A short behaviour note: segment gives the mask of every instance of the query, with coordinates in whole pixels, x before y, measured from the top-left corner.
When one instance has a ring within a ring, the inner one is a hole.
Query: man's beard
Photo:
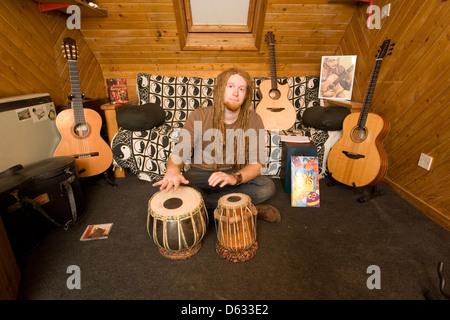
[[[239,102],[227,101],[225,103],[226,108],[230,110],[231,111],[236,111],[240,109],[242,105],[243,104]]]

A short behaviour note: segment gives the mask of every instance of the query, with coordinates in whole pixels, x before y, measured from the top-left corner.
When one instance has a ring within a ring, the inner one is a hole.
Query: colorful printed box
[[[319,177],[319,172],[318,157],[310,156],[291,156],[291,183],[292,187],[291,198],[291,207],[320,207]]]

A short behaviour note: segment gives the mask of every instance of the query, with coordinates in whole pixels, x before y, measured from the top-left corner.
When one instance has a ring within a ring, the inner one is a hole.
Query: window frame
[[[249,9],[248,21],[247,25],[233,26],[229,25],[225,26],[206,26],[192,26],[192,21],[189,0],[173,0],[174,9],[176,18],[181,50],[235,50],[256,51],[260,48],[265,15],[267,4],[267,0],[250,0]]]

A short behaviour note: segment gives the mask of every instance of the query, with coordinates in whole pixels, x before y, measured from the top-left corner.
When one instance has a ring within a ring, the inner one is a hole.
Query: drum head
[[[218,202],[218,205],[222,207],[231,208],[238,207],[242,207],[246,205],[250,202],[250,198],[248,195],[240,193],[231,193],[229,194],[221,197]]]
[[[180,218],[185,215],[188,215],[198,210],[199,207],[202,203],[202,197],[198,191],[190,187],[180,186],[176,191],[172,189],[168,192],[165,190],[158,191],[155,195],[153,195],[149,202],[149,210],[159,216],[168,219],[174,218],[175,219]]]

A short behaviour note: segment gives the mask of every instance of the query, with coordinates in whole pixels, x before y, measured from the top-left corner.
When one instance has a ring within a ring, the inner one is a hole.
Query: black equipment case
[[[50,233],[61,228],[67,229],[85,214],[86,208],[84,197],[80,181],[75,168],[75,160],[71,157],[55,157],[39,161],[26,166],[18,165],[0,173],[0,213],[12,248],[17,259],[21,258],[35,247]]]

